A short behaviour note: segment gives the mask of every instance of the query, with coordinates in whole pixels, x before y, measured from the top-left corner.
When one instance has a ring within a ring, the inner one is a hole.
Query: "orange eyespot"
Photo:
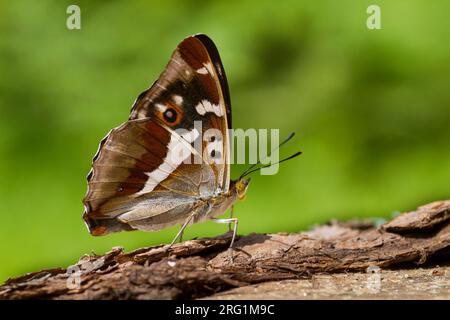
[[[98,236],[105,235],[107,232],[107,228],[103,226],[100,226],[96,227],[91,230],[91,234],[94,236]]]
[[[164,111],[159,111],[158,109],[158,115],[164,122],[170,126],[174,126],[178,125],[181,121],[183,117],[183,112],[180,106],[177,105],[170,102],[166,102],[164,107],[166,107]]]
[[[177,120],[178,116],[177,112],[174,109],[170,108],[163,113],[163,115],[164,119],[168,122],[171,123],[175,122]]]

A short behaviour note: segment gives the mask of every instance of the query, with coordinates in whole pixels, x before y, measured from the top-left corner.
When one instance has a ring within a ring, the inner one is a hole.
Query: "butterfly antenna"
[[[294,158],[302,154],[302,153],[303,152],[299,151],[290,156],[279,161],[275,163],[268,164],[254,169],[249,171],[247,169],[247,172],[243,175],[241,175],[240,179],[250,174],[263,168],[269,167],[273,165],[279,164],[283,162]]]
[[[295,132],[291,132],[281,143],[272,150],[271,151],[264,159],[265,160],[272,155],[273,152],[277,150],[283,145],[293,138],[295,134]],[[251,170],[256,166],[259,164],[261,164],[261,159],[256,162],[256,163],[252,165],[243,172],[239,178],[239,180],[245,176],[250,172],[252,172],[256,170],[258,170],[264,167],[261,167],[252,171]],[[274,164],[269,164],[272,165]]]

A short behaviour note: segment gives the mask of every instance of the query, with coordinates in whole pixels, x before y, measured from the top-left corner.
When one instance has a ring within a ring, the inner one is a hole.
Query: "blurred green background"
[[[124,246],[126,250],[170,241],[179,227],[153,233],[131,232],[96,238],[89,235],[81,219],[83,209],[81,201],[86,191],[86,177],[99,141],[112,128],[126,120],[133,100],[159,76],[176,46],[186,36],[200,32],[208,34],[218,46],[228,76],[233,106],[233,126],[244,128],[281,128],[282,135],[296,130],[297,138],[281,153],[288,154],[301,148],[303,156],[283,165],[276,176],[254,176],[246,200],[236,206],[236,213],[240,220],[239,233],[298,231],[334,218],[371,217],[390,217],[393,212],[409,210],[428,202],[449,197],[450,185],[450,18],[450,2],[406,1],[197,1],[70,1],[50,1],[1,1],[0,22],[0,283],[9,277],[43,268],[73,264],[80,255],[91,252],[102,253],[117,245]],[[218,235],[226,231],[226,226],[207,222],[188,228],[186,238]],[[374,3],[381,6],[382,30],[366,29],[367,6]],[[81,6],[81,30],[68,30],[66,8],[70,3]],[[242,171],[233,167],[234,178]]]

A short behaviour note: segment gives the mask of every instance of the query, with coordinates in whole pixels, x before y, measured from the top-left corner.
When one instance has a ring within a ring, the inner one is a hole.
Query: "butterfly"
[[[230,94],[224,69],[217,48],[209,37],[202,33],[184,39],[174,51],[169,62],[157,81],[148,89],[139,95],[132,107],[128,121],[110,131],[100,143],[98,150],[93,159],[92,168],[87,177],[88,189],[83,201],[84,207],[83,218],[91,235],[98,236],[114,232],[135,230],[155,231],[180,224],[180,229],[170,245],[182,237],[184,229],[190,224],[211,219],[217,222],[234,226],[230,249],[233,245],[237,231],[238,219],[233,216],[233,206],[238,199],[244,199],[250,180],[244,177],[255,170],[253,165],[236,180],[230,180],[230,142],[229,131],[232,127]],[[231,208],[230,218],[218,219],[216,218]],[[196,127],[196,123],[201,123],[201,131]]]

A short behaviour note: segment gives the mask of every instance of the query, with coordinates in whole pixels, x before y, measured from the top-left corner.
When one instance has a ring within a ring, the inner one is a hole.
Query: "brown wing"
[[[173,129],[185,128],[191,131],[196,121],[201,121],[204,132],[211,128],[218,129],[224,138],[220,141],[214,141],[215,145],[221,144],[221,149],[214,153],[215,160],[212,167],[218,177],[217,188],[228,191],[230,178],[229,157],[230,153],[228,130],[231,126],[231,106],[227,81],[225,73],[217,49],[212,41],[205,35],[201,34],[187,38],[181,42],[174,52],[168,64],[158,80],[147,90],[138,97],[131,109],[130,120],[151,117],[156,117],[161,119]],[[181,116],[173,123],[167,123],[162,112],[165,108],[174,110]],[[203,149],[209,149],[206,141]]]
[[[93,167],[88,177],[88,191],[83,202],[85,206],[84,218],[92,234],[99,235],[117,231],[138,229],[145,230],[157,230],[184,220],[200,198],[210,195],[219,190],[227,191],[229,186],[229,153],[228,130],[231,117],[230,102],[225,74],[217,50],[211,40],[202,34],[186,39],[178,46],[165,70],[152,87],[140,95],[134,104],[128,121],[121,126],[111,131],[101,143],[93,162]],[[206,153],[200,154],[195,148],[199,138]],[[204,136],[195,124],[201,123],[203,132],[214,129]]]
[[[179,223],[184,220],[200,198],[210,195],[215,190],[216,182],[215,174],[211,167],[205,163],[195,164],[196,152],[189,140],[193,141],[193,137],[188,136],[182,137],[159,122],[149,118],[128,121],[119,127],[112,130],[102,142],[93,163],[92,169],[88,176],[88,191],[83,201],[85,207],[84,218],[92,235],[101,235],[112,232],[137,229],[144,230],[156,230]]]

